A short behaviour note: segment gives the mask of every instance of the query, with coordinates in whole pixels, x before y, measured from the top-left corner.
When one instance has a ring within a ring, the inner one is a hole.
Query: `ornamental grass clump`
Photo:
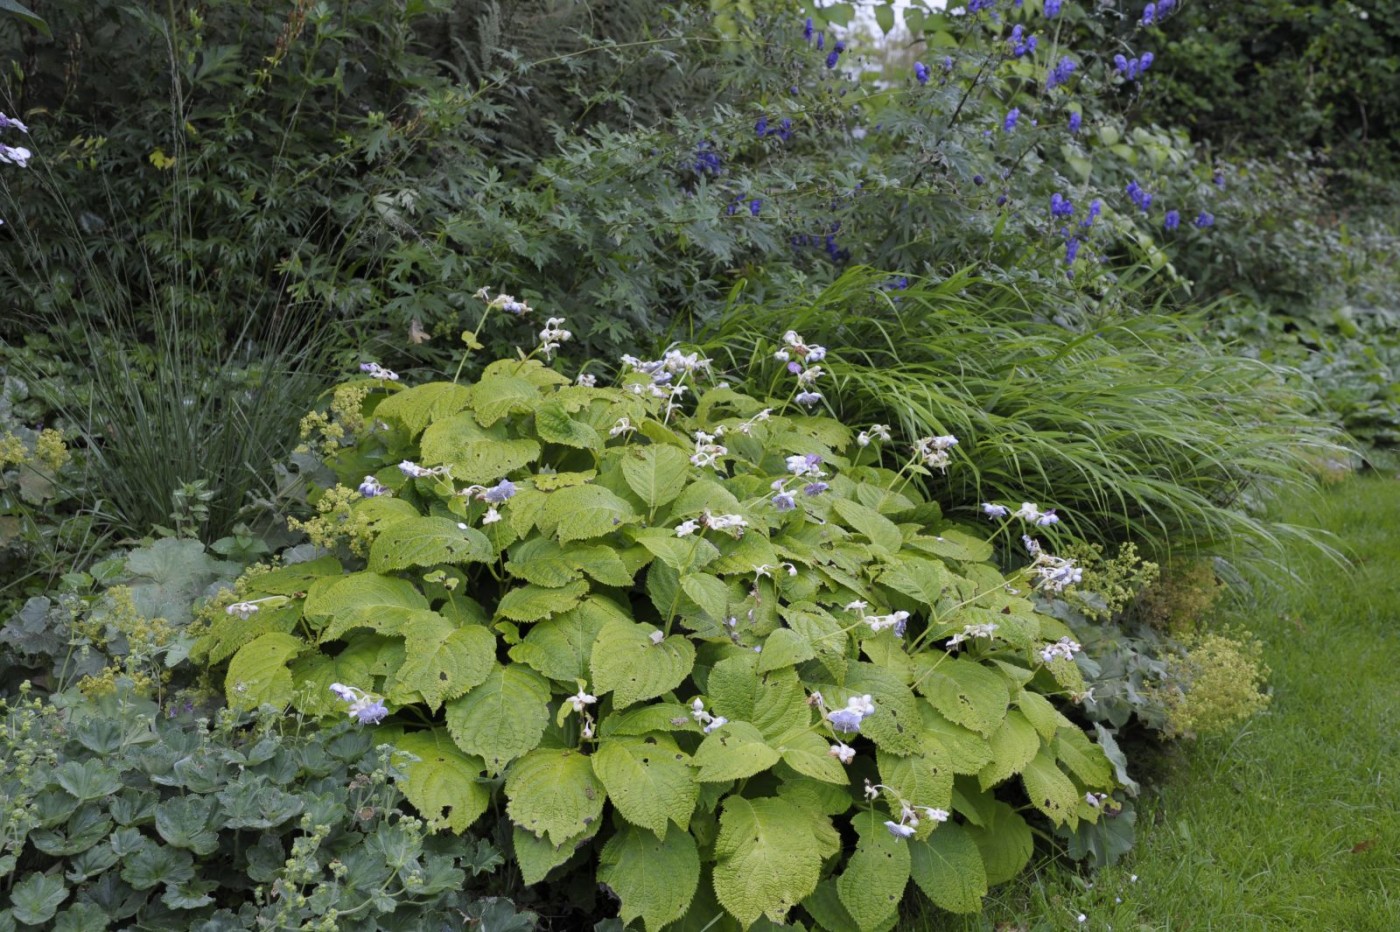
[[[1070,629],[1032,607],[1037,563],[1003,574],[979,528],[950,520],[920,490],[958,469],[953,436],[902,437],[882,425],[847,425],[799,402],[803,393],[831,394],[825,349],[791,331],[767,350],[781,371],[780,398],[756,397],[726,384],[707,358],[674,350],[653,361],[627,357],[614,384],[566,376],[533,354],[491,362],[471,384],[368,381],[361,430],[337,439],[326,463],[340,479],[322,529],[330,553],[256,574],[215,610],[194,655],[224,673],[228,701],[236,708],[271,707],[362,722],[381,741],[417,757],[400,782],[408,801],[438,831],[499,833],[512,839],[514,862],[527,885],[582,872],[618,896],[621,920],[655,930],[685,915],[779,922],[802,915],[830,929],[888,929],[910,880],[942,909],[976,912],[988,887],[1018,874],[1032,853],[1032,821],[1072,827],[1113,817],[1118,780],[1103,750],[1060,709],[1084,688]]]

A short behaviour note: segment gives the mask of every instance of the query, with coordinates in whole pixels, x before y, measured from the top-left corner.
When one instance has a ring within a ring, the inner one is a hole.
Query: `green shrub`
[[[62,706],[28,698],[0,705],[5,727],[0,732],[0,870],[8,891],[0,923],[74,932],[120,927],[172,930],[206,929],[409,930],[458,928],[464,918],[522,932],[532,927],[532,915],[517,916],[508,903],[467,897],[467,877],[489,873],[501,864],[500,854],[486,841],[462,842],[430,835],[421,821],[403,813],[398,785],[409,758],[348,722],[304,730],[296,720],[223,712],[211,723],[182,698],[161,705],[120,689],[92,703],[65,696]]]
[[[514,862],[527,885],[581,871],[620,896],[620,916],[656,929],[683,916],[781,921],[799,908],[825,928],[887,929],[910,878],[941,908],[975,912],[986,887],[1018,873],[1031,853],[1032,835],[1022,809],[1070,827],[1102,818],[1117,781],[1105,755],[1055,704],[1084,688],[1067,630],[1026,600],[1030,585],[1060,585],[1072,567],[1046,554],[1007,576],[995,569],[981,534],[944,517],[913,480],[941,483],[955,439],[926,436],[911,445],[874,426],[861,432],[804,408],[795,395],[822,389],[825,351],[789,333],[783,350],[803,375],[784,379],[785,400],[764,401],[719,382],[704,358],[674,350],[658,361],[632,360],[614,388],[576,383],[534,357],[493,361],[473,383],[434,382],[408,388],[370,377],[360,431],[336,438],[327,461],[342,483],[312,525],[327,555],[253,576],[209,605],[196,657],[223,666],[228,703],[378,721],[377,738],[423,759],[407,768],[406,796],[432,827],[462,832],[486,817],[510,826]]]

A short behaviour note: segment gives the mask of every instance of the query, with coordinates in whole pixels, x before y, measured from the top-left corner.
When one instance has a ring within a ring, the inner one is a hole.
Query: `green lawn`
[[[1400,575],[1400,479],[1375,477],[1345,481],[1292,508],[1290,519],[1333,531],[1355,566],[1350,572],[1301,545],[1288,555],[1296,583],[1257,593],[1250,608],[1232,614],[1264,642],[1273,700],[1270,710],[1229,734],[1182,743],[1171,752],[1141,801],[1138,848],[1124,863],[1091,876],[1079,876],[1072,865],[1051,858],[1041,862],[1022,880],[994,892],[982,917],[916,917],[904,925],[907,932],[979,929],[1010,930],[1273,930],[1400,930]]]

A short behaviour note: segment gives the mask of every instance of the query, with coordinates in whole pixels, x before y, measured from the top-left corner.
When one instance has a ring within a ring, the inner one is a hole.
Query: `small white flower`
[[[355,688],[338,683],[332,683],[329,688],[338,699],[345,702],[355,702],[359,697],[360,691]]]
[[[664,633],[661,630],[650,633],[649,638],[652,644],[659,646],[664,641],[665,637]]]
[[[843,607],[847,611],[863,611],[868,607],[868,603],[863,600],[858,599],[848,603]]]
[[[915,828],[911,826],[905,825],[888,820],[883,823],[894,837],[903,839],[907,839],[911,837],[915,834]]]
[[[982,503],[981,507],[984,514],[989,518],[994,519],[1003,518],[1010,514],[1010,510],[1006,506],[994,503]]]
[[[14,164],[20,167],[27,167],[29,161],[32,157],[32,153],[29,149],[22,147],[11,147],[0,143],[0,162]]]
[[[1081,645],[1067,637],[1062,637],[1057,642],[1048,644],[1038,652],[1043,662],[1049,663],[1057,659],[1071,660],[1074,655],[1082,650]]]
[[[940,808],[926,807],[920,807],[926,819],[940,823],[947,822],[950,816],[948,811]]]
[[[410,461],[406,460],[400,463],[398,467],[405,475],[411,478],[423,478],[432,475],[432,470],[428,469]]]
[[[854,758],[855,752],[853,748],[839,741],[830,747],[829,751],[829,755],[835,757],[844,765],[850,764]]]
[[[748,526],[747,520],[741,515],[736,514],[726,515],[712,515],[706,512],[703,518],[705,525],[714,530],[727,530],[733,528],[741,529]]]
[[[597,377],[589,373],[581,373],[576,380],[576,384],[582,387],[592,388],[597,386]]]
[[[500,521],[502,517],[496,507],[492,506],[485,513],[482,518],[482,525],[489,525]]]
[[[1079,924],[1083,924],[1087,922],[1087,916],[1083,913],[1079,913],[1076,920]]]
[[[880,794],[880,790],[879,786],[871,784],[867,778],[864,787],[864,794],[867,800],[873,801],[879,798]]]
[[[689,536],[694,533],[699,529],[700,525],[698,520],[690,519],[677,526],[676,531],[676,536],[681,537]]]
[[[702,730],[705,734],[709,734],[728,723],[727,717],[719,716],[714,716],[709,722],[709,724],[705,725]]]
[[[259,606],[253,602],[245,601],[231,604],[226,609],[226,614],[231,615],[237,615],[244,620],[248,619],[251,615],[259,610]]]
[[[581,686],[578,693],[572,696],[568,697],[565,701],[570,704],[575,712],[584,713],[586,706],[597,702],[597,697],[588,694]]]
[[[788,472],[797,477],[810,476],[819,477],[825,475],[820,468],[823,459],[817,454],[800,454],[786,457],[785,463]]]
[[[1035,522],[1043,515],[1037,505],[1027,502],[1023,502],[1020,507],[1014,513],[1015,517],[1028,521]]]
[[[822,401],[823,395],[819,392],[805,391],[797,394],[794,400],[798,403],[808,407],[814,406]]]
[[[620,418],[614,426],[609,431],[610,437],[616,437],[626,433],[635,431],[635,427],[631,423],[629,418],[624,416]]]
[[[592,739],[594,732],[594,723],[591,717],[586,719],[586,721],[581,730],[582,737],[586,739]]]
[[[490,301],[490,292],[488,287],[483,287],[474,292],[474,297],[483,301]]]

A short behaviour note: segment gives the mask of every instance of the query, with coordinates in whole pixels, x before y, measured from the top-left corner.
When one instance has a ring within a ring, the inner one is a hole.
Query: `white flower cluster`
[[[888,425],[875,424],[868,429],[859,433],[856,441],[859,447],[868,447],[873,440],[887,443],[891,441],[891,431]]]
[[[1039,650],[1039,654],[1043,662],[1048,664],[1057,659],[1069,660],[1082,649],[1080,644],[1067,637],[1062,637],[1056,642],[1048,644]]]
[[[373,362],[366,362],[359,365],[360,371],[367,374],[373,378],[388,381],[398,381],[399,377],[397,373],[382,367],[377,363]]]
[[[425,478],[439,476],[449,476],[450,468],[446,465],[430,468],[425,467],[406,460],[399,463],[398,469],[410,478]]]
[[[384,719],[388,714],[388,710],[383,701],[358,688],[337,683],[332,683],[329,688],[341,701],[349,703],[347,714],[361,724],[376,724]]]
[[[998,629],[998,625],[994,622],[965,625],[963,631],[949,638],[947,644],[949,648],[955,647],[970,639],[977,638],[992,638]]]
[[[718,426],[712,434],[698,429],[695,433],[696,451],[689,460],[693,465],[703,468],[709,468],[722,469],[717,459],[728,454],[728,448],[716,442],[723,434],[723,426]]]
[[[885,615],[865,615],[862,621],[870,627],[873,632],[878,633],[887,629],[893,629],[896,637],[902,637],[909,617],[909,612],[901,610]]]
[[[702,732],[708,734],[728,723],[727,717],[719,716],[713,716],[705,710],[703,700],[698,697],[693,700],[691,707],[691,715],[695,720],[703,725]]]
[[[488,303],[489,309],[499,309],[516,316],[524,316],[533,310],[528,304],[504,293],[498,295],[494,298],[490,298],[489,288],[484,287],[475,292],[475,297]]]
[[[487,503],[488,507],[482,518],[482,525],[494,524],[502,519],[497,506],[506,504],[516,493],[518,489],[510,479],[503,479],[494,486],[473,485],[459,491],[458,495]]]
[[[1027,552],[1033,559],[1031,567],[1036,576],[1036,585],[1044,591],[1057,593],[1082,581],[1082,569],[1075,565],[1074,559],[1057,557],[1046,553],[1037,541],[1024,534],[1022,540]]]
[[[855,749],[837,740],[837,742],[829,748],[829,755],[835,757],[844,765],[848,765],[853,761],[855,754]]]
[[[795,396],[794,401],[807,407],[812,407],[821,402],[823,395],[812,388],[824,374],[823,368],[816,364],[826,357],[827,351],[825,347],[814,344],[807,344],[800,335],[793,330],[788,330],[783,337],[784,347],[774,352],[774,358],[786,363],[786,370],[797,377],[797,385],[801,390]]]
[[[649,383],[633,383],[629,389],[635,394],[649,394],[653,397],[668,400],[667,409],[668,416],[678,405],[678,401],[689,389],[680,383],[685,377],[697,373],[710,373],[711,361],[696,352],[684,353],[676,349],[670,349],[659,360],[643,360],[633,355],[622,355],[621,360],[624,365],[651,378]]]
[[[914,446],[916,454],[922,457],[925,465],[931,468],[935,468],[945,471],[950,463],[950,450],[958,444],[958,439],[951,435],[944,435],[921,438],[916,440]]]
[[[825,716],[835,731],[846,733],[858,732],[863,719],[874,713],[876,709],[871,695],[867,694],[862,696],[853,696],[848,699],[847,708],[829,711]]]
[[[561,317],[552,317],[547,320],[546,325],[539,333],[539,338],[541,342],[541,350],[547,359],[558,349],[561,343],[572,339],[571,331],[560,328],[565,319]]]
[[[245,620],[262,608],[261,603],[273,603],[269,608],[277,607],[287,602],[288,598],[284,596],[269,596],[259,599],[231,603],[225,610],[227,615],[236,615]]]
[[[1026,521],[1036,526],[1050,526],[1060,521],[1053,508],[1042,512],[1037,505],[1027,502],[1023,502],[1018,510],[1014,512],[1013,516]],[[988,507],[984,505],[984,511]]]
[[[739,532],[734,537],[742,537],[744,528],[748,526],[747,519],[738,514],[722,515],[715,515],[706,510],[699,518],[686,520],[676,527],[676,537],[685,537],[691,535],[701,528],[723,531],[735,529]]]

